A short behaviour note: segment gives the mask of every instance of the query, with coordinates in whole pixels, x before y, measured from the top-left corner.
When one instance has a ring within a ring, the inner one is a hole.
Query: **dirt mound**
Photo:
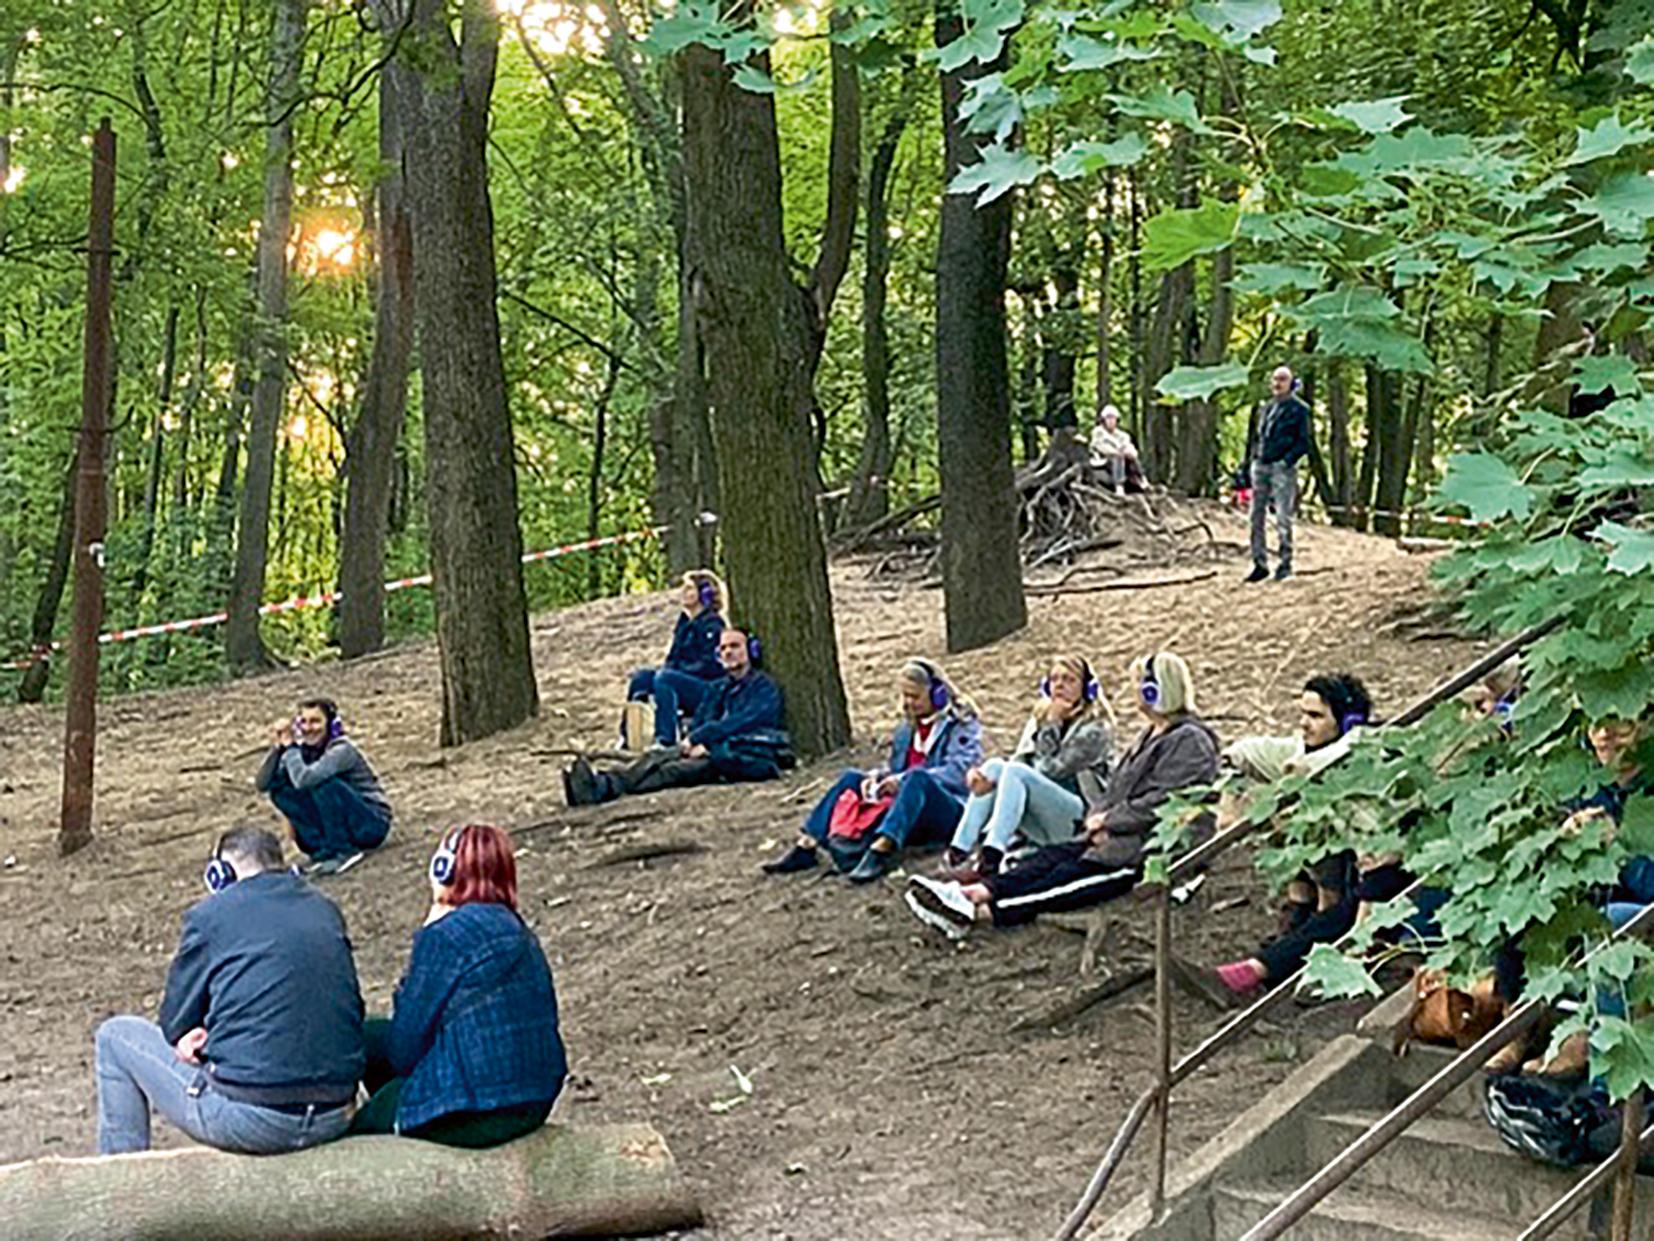
[[[335,694],[398,808],[388,847],[328,889],[347,914],[369,1007],[385,1008],[428,900],[422,866],[438,831],[457,820],[497,821],[517,830],[526,916],[544,938],[557,978],[575,1080],[560,1107],[565,1120],[652,1120],[701,1192],[717,1238],[1006,1238],[1050,1235],[1133,1097],[1149,1080],[1154,1025],[1144,989],[1055,1029],[1013,1030],[1019,1019],[1048,1010],[1078,986],[1079,937],[1055,927],[977,936],[957,950],[917,925],[890,884],[869,893],[826,878],[767,879],[755,871],[847,761],[870,757],[891,723],[894,668],[910,652],[943,659],[939,591],[869,582],[861,569],[835,570],[835,602],[858,747],[772,785],[669,793],[576,812],[561,808],[558,751],[610,744],[626,671],[665,649],[674,606],[666,594],[616,599],[537,618],[533,632],[543,715],[515,733],[448,753],[435,748],[438,694],[434,647],[414,644],[357,664],[318,667],[217,687],[125,698],[103,707],[95,846],[68,862],[54,857],[62,710],[14,707],[0,719],[0,852],[17,860],[0,874],[0,1161],[93,1148],[92,1030],[111,1012],[155,1012],[182,909],[199,897],[199,866],[214,834],[235,818],[275,822],[249,781],[271,725],[305,692]],[[1409,640],[1381,623],[1424,592],[1425,562],[1343,530],[1302,529],[1299,579],[1279,586],[1241,587],[1238,557],[1198,584],[1030,599],[1029,629],[992,648],[945,661],[1004,745],[1013,741],[1048,651],[1088,652],[1108,692],[1121,703],[1128,659],[1169,648],[1189,658],[1205,712],[1224,736],[1291,727],[1296,685],[1317,669],[1350,668],[1367,678],[1381,709],[1392,709],[1471,656],[1469,645],[1431,633]],[[1180,1091],[1171,1134],[1178,1151],[1192,1149],[1350,1017],[1344,1009],[1287,1016]],[[1250,949],[1273,921],[1269,899],[1240,856],[1230,857],[1178,923],[1187,952],[1206,959]],[[706,851],[613,864],[618,849],[677,841],[697,841]],[[1178,1008],[1179,1046],[1189,1047],[1217,1018],[1192,1004]],[[1147,908],[1121,902],[1122,944],[1149,937]],[[1205,508],[1218,540],[1243,541],[1240,519]],[[1142,1183],[1147,1142],[1127,1169],[1119,1196]]]

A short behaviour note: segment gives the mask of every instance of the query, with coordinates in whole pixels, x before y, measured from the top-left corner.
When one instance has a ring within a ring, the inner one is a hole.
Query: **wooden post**
[[[98,668],[98,637],[104,613],[104,539],[106,526],[105,445],[110,387],[111,287],[116,140],[107,116],[94,135],[88,255],[88,286],[83,355],[83,419],[79,442],[73,570],[74,590],[70,639],[63,781],[59,843],[60,853],[70,855],[91,842]]]
[[[1155,971],[1157,1048],[1156,1061],[1157,1098],[1155,1108],[1155,1171],[1151,1189],[1151,1220],[1158,1223],[1164,1211],[1169,1119],[1172,1086],[1171,1071],[1173,1016],[1171,1006],[1170,975],[1170,887],[1162,885],[1156,897],[1156,954]]]
[[[1640,1086],[1622,1104],[1621,1140],[1613,1191],[1610,1241],[1632,1241],[1635,1210],[1636,1186],[1647,1090]]]

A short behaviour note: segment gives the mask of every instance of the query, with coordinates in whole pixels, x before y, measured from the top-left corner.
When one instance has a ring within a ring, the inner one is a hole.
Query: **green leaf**
[[[1131,166],[1141,161],[1149,152],[1149,145],[1142,135],[1133,131],[1111,142],[1079,141],[1058,154],[1051,164],[1051,171],[1060,180],[1071,180],[1106,168]]]
[[[1238,292],[1272,294],[1285,290],[1315,291],[1325,282],[1325,268],[1315,264],[1265,263],[1244,264],[1231,282],[1231,288]]]
[[[1177,401],[1209,398],[1223,389],[1246,385],[1249,377],[1248,367],[1238,361],[1212,366],[1179,366],[1170,371],[1156,384],[1155,391],[1165,397]]]
[[[1526,520],[1532,509],[1532,495],[1510,466],[1500,458],[1484,453],[1455,454],[1449,459],[1446,474],[1438,489],[1438,497],[1443,503],[1465,506],[1474,520],[1490,521],[1509,514],[1519,520]]]
[[[1435,368],[1422,341],[1411,332],[1386,322],[1375,320],[1352,319],[1330,322],[1321,330],[1317,348],[1334,356],[1370,359],[1383,368],[1414,374],[1430,374]]]
[[[1148,119],[1157,119],[1174,121],[1198,132],[1204,132],[1206,128],[1200,120],[1194,96],[1186,90],[1172,92],[1164,84],[1157,84],[1145,96],[1111,95],[1107,97],[1124,115]]]
[[[1345,956],[1330,945],[1324,943],[1315,945],[1307,960],[1303,985],[1327,997],[1382,996],[1383,991],[1368,973],[1364,965]]]
[[[1388,133],[1406,124],[1410,117],[1401,105],[1410,96],[1402,95],[1369,101],[1338,104],[1325,109],[1331,115],[1347,121],[1365,134],[1374,135]]]
[[[1058,66],[1060,72],[1072,72],[1107,69],[1119,63],[1154,59],[1162,53],[1156,48],[1143,46],[1107,36],[1100,39],[1077,33],[1063,35],[1058,41],[1057,52],[1067,59]]]
[[[1612,390],[1616,397],[1640,395],[1642,390],[1635,361],[1623,354],[1586,356],[1576,361],[1573,370],[1579,390],[1585,393],[1595,393]]]
[[[1475,150],[1469,139],[1461,134],[1438,135],[1424,125],[1413,125],[1401,134],[1379,134],[1361,151],[1343,153],[1333,163],[1361,176],[1381,177],[1391,175],[1405,175],[1416,178],[1421,172],[1439,169],[1464,170]]]
[[[1024,12],[1023,0],[964,0],[962,11],[964,29],[960,37],[936,51],[937,64],[945,72],[954,72],[975,60],[985,64],[995,60],[1002,48],[1007,32],[1021,22]]]
[[[1603,522],[1593,532],[1594,536],[1609,544],[1614,549],[1607,562],[1608,568],[1614,572],[1630,575],[1646,571],[1654,567],[1654,533],[1629,527],[1613,522]]]
[[[1642,172],[1624,172],[1610,179],[1591,197],[1585,200],[1582,207],[1585,212],[1598,218],[1606,231],[1616,236],[1640,239],[1646,234],[1648,220],[1654,217],[1654,178]]]
[[[1654,795],[1643,793],[1633,795],[1627,800],[1618,832],[1618,839],[1633,856],[1654,856]]]
[[[1278,0],[1210,0],[1191,4],[1190,14],[1205,27],[1219,33],[1231,33],[1243,40],[1251,38],[1281,20],[1282,8]]]
[[[1654,1084],[1654,1029],[1627,1021],[1623,1018],[1599,1013],[1590,1037],[1593,1054],[1592,1072],[1603,1077],[1610,1096],[1615,1101],[1625,1101],[1638,1087]]]
[[[1640,269],[1648,264],[1649,248],[1645,245],[1630,243],[1606,244],[1598,243],[1583,248],[1572,256],[1572,262],[1575,268],[1585,271],[1611,273],[1625,268]]]
[[[1577,480],[1580,486],[1589,491],[1614,490],[1626,488],[1654,486],[1654,460],[1640,453],[1620,448],[1603,455],[1578,473]]]
[[[1143,264],[1149,272],[1171,270],[1200,255],[1223,250],[1234,241],[1241,211],[1238,204],[1214,200],[1195,208],[1177,208],[1163,211],[1144,223]]]
[[[669,56],[693,44],[702,43],[710,46],[715,39],[729,32],[721,18],[718,5],[708,0],[687,0],[668,15],[653,23],[647,35],[639,46],[649,55],[659,57]]]
[[[1629,125],[1622,124],[1618,111],[1599,120],[1591,129],[1579,128],[1575,151],[1560,164],[1564,167],[1575,166],[1617,154],[1625,149],[1642,145],[1654,136],[1654,129],[1635,120]]]
[[[1019,186],[1033,183],[1043,170],[1041,162],[1025,151],[997,144],[984,148],[980,161],[961,170],[949,185],[947,192],[957,194],[975,193],[977,206],[986,206]]]
[[[1645,86],[1654,85],[1654,35],[1650,35],[1629,49],[1625,64],[1625,72],[1636,82]]]

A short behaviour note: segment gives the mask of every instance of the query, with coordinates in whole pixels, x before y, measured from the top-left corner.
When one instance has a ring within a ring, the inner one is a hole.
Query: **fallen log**
[[[286,1156],[243,1156],[202,1148],[95,1158],[48,1157],[0,1167],[0,1215],[8,1241],[158,1240],[185,1237],[238,1241],[279,1237],[286,1241],[450,1241],[455,1238],[640,1235],[699,1226],[703,1216],[662,1137],[647,1124],[576,1127],[550,1125],[527,1137],[491,1150],[467,1151],[399,1137],[355,1137]]]

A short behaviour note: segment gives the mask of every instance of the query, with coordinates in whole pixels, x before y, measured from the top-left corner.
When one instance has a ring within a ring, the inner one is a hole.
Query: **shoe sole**
[[[909,888],[905,894],[905,899],[910,909],[920,922],[943,934],[950,940],[956,942],[963,940],[968,935],[968,929],[947,916],[926,906],[916,895],[916,891],[920,889]]]
[[[342,860],[334,874],[343,874],[354,867],[365,859],[365,852],[357,852],[352,855]]]
[[[925,882],[923,877],[916,876],[908,882],[907,893],[910,900],[917,900],[937,916],[948,920],[951,924],[968,931],[976,922],[974,905],[968,912],[956,908],[945,900],[930,883]]]

